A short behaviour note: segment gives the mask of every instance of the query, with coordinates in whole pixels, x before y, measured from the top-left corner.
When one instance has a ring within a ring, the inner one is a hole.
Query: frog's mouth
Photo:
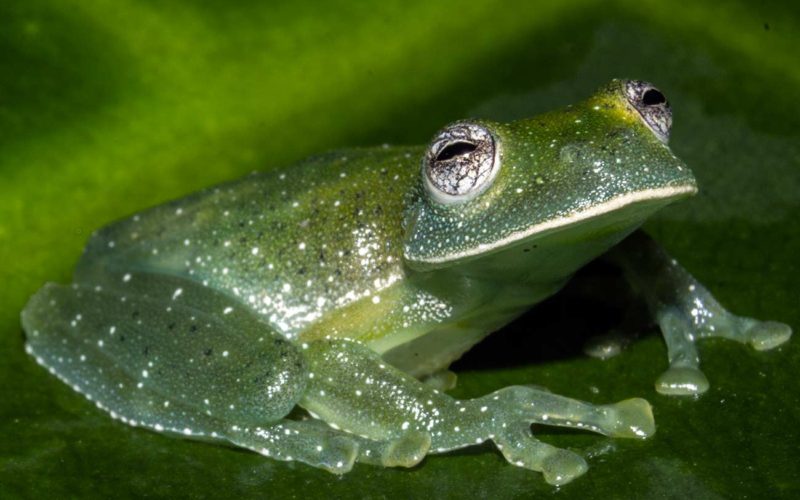
[[[596,205],[559,217],[548,220],[509,234],[493,242],[481,244],[461,251],[418,259],[417,262],[433,267],[487,255],[505,249],[522,241],[526,242],[593,221],[603,221],[610,214],[617,214],[619,219],[630,220],[634,229],[651,214],[664,206],[680,199],[688,197],[697,193],[696,183],[646,189],[627,193],[609,199]]]

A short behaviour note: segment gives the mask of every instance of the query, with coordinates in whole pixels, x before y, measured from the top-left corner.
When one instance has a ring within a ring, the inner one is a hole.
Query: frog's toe
[[[396,439],[389,441],[381,457],[381,461],[384,466],[391,467],[411,467],[417,464],[426,456],[431,444],[431,438],[430,433],[414,431],[407,433]]]
[[[772,349],[788,341],[792,335],[792,331],[790,326],[783,323],[771,321],[758,321],[748,329],[747,334],[749,340],[749,344],[755,349],[760,351]]]
[[[319,456],[313,465],[336,474],[343,474],[349,472],[352,468],[355,461],[358,456],[359,446],[355,440],[345,436],[336,436],[326,440],[325,444],[316,446]]]
[[[541,466],[543,475],[546,482],[553,485],[558,486],[565,484],[584,474],[588,470],[588,466],[584,458],[571,451],[562,449],[555,449],[553,453],[544,459]]]
[[[609,435],[622,438],[633,438],[646,439],[655,433],[655,424],[651,406],[648,401],[641,398],[632,398],[613,404],[603,406],[607,413],[607,418],[611,421],[608,427],[610,430]]]
[[[565,484],[583,474],[588,470],[588,466],[584,458],[571,451],[558,448],[538,440],[531,434],[530,424],[523,421],[502,426],[493,438],[498,448],[508,462],[520,467],[542,472],[545,480],[549,483],[555,485]]]
[[[616,356],[620,354],[630,342],[630,338],[618,332],[613,332],[608,334],[592,338],[587,341],[583,348],[585,354],[591,357],[605,360]]]
[[[660,375],[655,384],[656,391],[664,395],[698,395],[707,391],[709,387],[709,382],[705,375],[698,369],[694,367],[670,367]]]

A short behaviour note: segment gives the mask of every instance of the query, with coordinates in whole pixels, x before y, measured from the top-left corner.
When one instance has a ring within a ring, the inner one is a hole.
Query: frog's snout
[[[642,120],[661,142],[667,144],[672,123],[672,114],[669,103],[662,92],[649,82],[638,80],[625,80],[622,85],[628,102],[638,113]]]

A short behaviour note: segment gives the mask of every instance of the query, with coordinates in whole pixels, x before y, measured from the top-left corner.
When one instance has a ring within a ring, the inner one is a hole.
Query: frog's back
[[[181,276],[235,297],[266,317],[277,330],[290,338],[328,311],[367,296],[397,280],[402,271],[402,215],[404,200],[418,178],[418,148],[370,148],[335,152],[308,160],[288,169],[259,173],[162,205],[103,228],[93,235],[76,270],[75,282],[124,288],[132,270]]]

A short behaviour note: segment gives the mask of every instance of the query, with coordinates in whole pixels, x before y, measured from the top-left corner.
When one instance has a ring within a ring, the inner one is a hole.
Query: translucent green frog
[[[672,118],[665,96],[650,84],[640,81],[614,81],[584,102],[533,118],[505,124],[482,120],[457,122],[442,129],[427,147],[384,147],[338,151],[288,168],[254,175],[146,211],[102,229],[92,236],[70,285],[46,284],[21,313],[29,353],[58,377],[120,421],[156,431],[226,442],[281,460],[297,460],[336,473],[348,472],[356,461],[384,466],[414,466],[427,455],[492,441],[511,464],[541,472],[548,483],[563,484],[587,471],[583,457],[534,439],[531,423],[586,429],[614,437],[646,438],[656,431],[650,406],[643,398],[596,406],[523,385],[507,387],[477,399],[457,400],[440,391],[455,382],[447,367],[477,342],[560,289],[581,266],[604,253],[620,266],[645,298],[666,339],[670,366],[655,384],[659,393],[696,394],[708,389],[694,344],[700,337],[721,336],[769,350],[791,336],[789,326],[733,316],[637,227],[659,208],[697,192],[692,172],[666,147]]]

